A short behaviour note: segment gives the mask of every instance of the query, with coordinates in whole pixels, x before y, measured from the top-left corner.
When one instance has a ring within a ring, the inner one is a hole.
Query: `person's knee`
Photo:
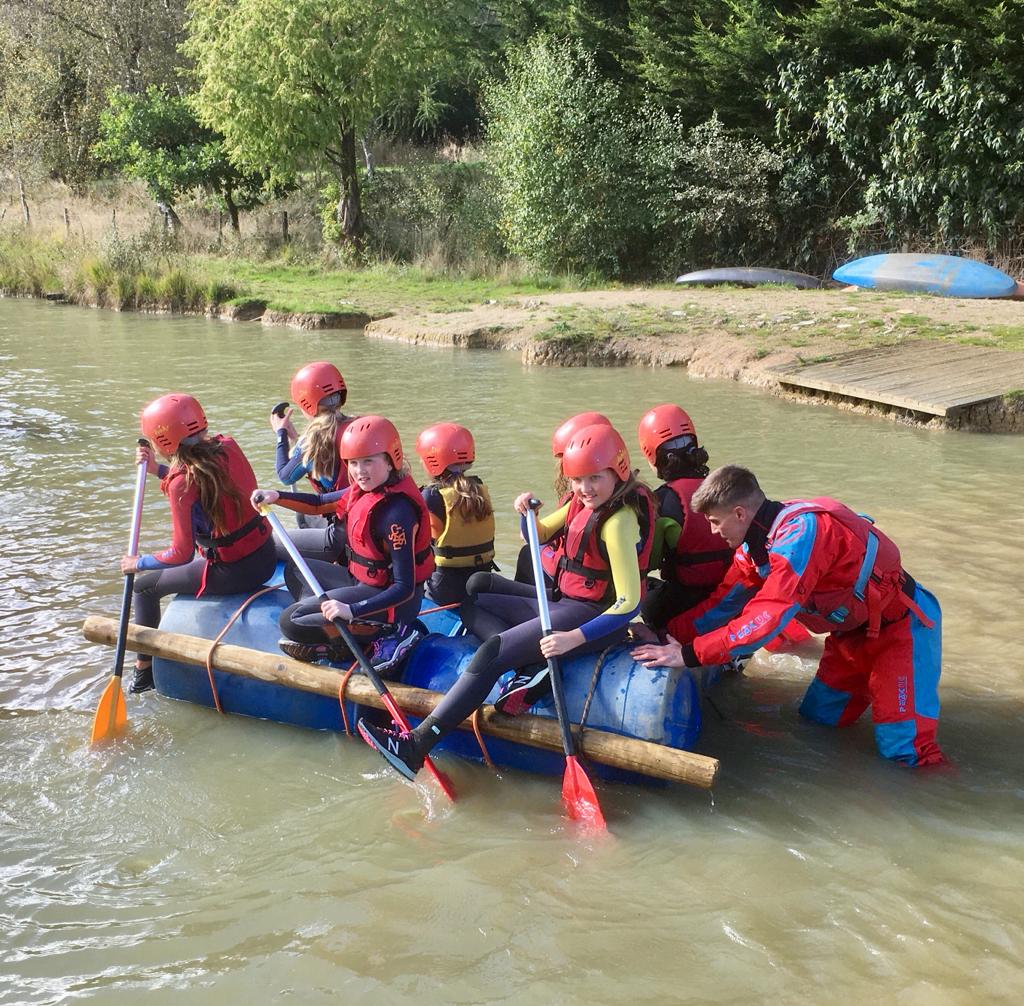
[[[479,571],[472,574],[468,579],[466,583],[466,593],[471,599],[473,595],[488,592],[492,581],[492,573],[488,571]]]
[[[465,674],[477,675],[488,670],[498,657],[501,647],[501,639],[497,636],[493,636],[482,643],[475,653],[466,669]]]

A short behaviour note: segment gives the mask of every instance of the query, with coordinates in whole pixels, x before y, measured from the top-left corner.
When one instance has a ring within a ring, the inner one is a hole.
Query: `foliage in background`
[[[512,55],[505,80],[492,80],[486,89],[484,106],[488,116],[488,151],[501,211],[501,229],[512,252],[545,269],[611,275],[638,274],[651,267],[664,241],[665,207],[671,202],[674,176],[680,153],[678,126],[664,111],[650,103],[630,104],[617,84],[601,76],[591,55],[575,42],[554,40],[541,34]]]
[[[391,0],[387,5],[371,0],[194,0],[185,51],[195,60],[198,81],[197,106],[204,122],[222,133],[233,161],[245,169],[266,172],[274,182],[284,181],[302,170],[327,168],[338,182],[337,222],[340,235],[350,244],[358,244],[363,230],[355,142],[377,118],[416,98],[422,118],[430,119],[436,112],[431,88],[437,81],[457,76],[471,8],[450,0]]]
[[[717,115],[690,130],[680,152],[678,181],[666,223],[676,237],[675,256],[667,265],[691,269],[722,265],[785,264],[786,256],[787,220],[794,208],[781,184],[786,165],[779,151],[754,138],[726,129]]]
[[[853,248],[868,238],[889,247],[906,242],[936,244],[950,250],[977,243],[992,249],[1016,230],[1024,216],[1024,4],[970,4],[953,0],[907,0],[895,12],[876,4],[850,10],[838,0],[821,0],[813,12],[793,22],[795,41],[790,59],[781,66],[774,102],[778,110],[779,136],[797,160],[815,160],[835,191],[844,186],[849,194],[844,205],[835,205],[835,226],[849,232]],[[841,35],[833,19],[844,13]]]
[[[94,154],[99,160],[118,166],[126,176],[144,181],[156,202],[171,215],[180,196],[194,189],[204,189],[218,195],[228,213],[233,231],[239,232],[239,209],[250,209],[262,200],[268,185],[266,176],[239,171],[229,160],[221,137],[198,122],[188,98],[172,94],[151,85],[143,94],[129,94],[117,88],[109,94],[109,106],[100,116],[99,140],[94,147]]]
[[[177,51],[185,17],[183,0],[6,0],[0,7],[0,91],[13,96],[9,104],[10,119],[0,110],[0,157],[7,137],[5,161],[26,175],[45,174],[76,186],[97,175],[98,165],[90,155],[108,90],[117,86],[134,93],[151,84],[170,85],[176,81],[181,58]],[[13,145],[9,142],[12,124],[20,137]]]
[[[472,271],[487,270],[509,255],[498,233],[498,208],[492,180],[486,163],[443,162],[390,168],[378,168],[363,186],[367,252],[372,258],[412,263],[428,263],[442,270],[468,268]],[[333,221],[325,210],[324,219],[325,233]]]

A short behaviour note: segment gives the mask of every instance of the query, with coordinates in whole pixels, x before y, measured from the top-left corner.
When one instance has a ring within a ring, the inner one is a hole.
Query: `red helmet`
[[[620,434],[611,425],[591,424],[578,431],[568,443],[562,457],[562,472],[567,477],[580,477],[598,472],[608,468],[612,469],[621,480],[629,479],[632,470],[626,445]]]
[[[416,442],[416,450],[427,472],[434,477],[440,475],[451,465],[470,465],[475,459],[475,445],[472,435],[468,429],[455,423],[445,422],[428,427],[420,433]]]
[[[347,389],[342,375],[334,364],[324,361],[319,361],[308,364],[298,371],[291,381],[290,396],[307,416],[316,416],[321,399],[335,393],[340,394],[340,404],[344,404],[347,396]]]
[[[194,397],[180,393],[172,393],[160,397],[147,405],[141,415],[141,429],[144,435],[155,444],[162,454],[170,458],[177,452],[182,440],[206,430],[208,423],[202,407]]]
[[[382,453],[387,454],[396,470],[402,467],[403,454],[399,433],[391,421],[379,415],[368,415],[354,419],[345,429],[341,437],[339,453],[342,460],[347,461]]]
[[[558,457],[562,455],[574,433],[586,426],[593,425],[599,425],[612,426],[611,422],[604,415],[597,412],[583,412],[564,421],[555,431],[552,437],[552,455]]]
[[[654,466],[658,447],[667,441],[685,435],[697,436],[694,426],[688,414],[676,404],[664,404],[651,409],[642,417],[638,429],[639,442],[643,453],[649,462]]]

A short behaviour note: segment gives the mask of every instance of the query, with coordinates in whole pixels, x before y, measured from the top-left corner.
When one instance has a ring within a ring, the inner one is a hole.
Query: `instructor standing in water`
[[[706,514],[711,526],[736,550],[732,566],[718,588],[705,602],[669,621],[668,630],[674,640],[667,645],[644,644],[631,654],[647,666],[708,666],[747,656],[776,638],[794,617],[812,632],[828,634],[817,673],[799,709],[806,718],[831,726],[849,726],[871,705],[877,747],[883,756],[911,766],[938,765],[945,760],[935,738],[939,713],[938,685],[941,665],[941,613],[938,601],[902,568],[899,548],[867,519],[830,497],[780,503],[766,498],[752,472],[732,464],[712,471],[690,502],[696,512]]]

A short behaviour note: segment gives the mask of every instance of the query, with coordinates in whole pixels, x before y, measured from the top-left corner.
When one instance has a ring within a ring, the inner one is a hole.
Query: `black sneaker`
[[[406,658],[424,635],[412,624],[402,627],[399,631],[380,637],[372,643],[369,655],[370,662],[377,671],[382,673],[393,669]]]
[[[508,716],[518,716],[525,712],[542,698],[551,692],[551,684],[548,666],[544,664],[519,670],[502,688],[500,694],[494,704],[496,710]]]
[[[288,656],[300,661],[309,663],[332,666],[339,665],[346,665],[352,661],[352,655],[347,646],[340,640],[328,642],[312,643],[304,643],[281,637],[278,642],[279,648]]]
[[[144,665],[135,665],[134,669],[133,678],[128,690],[133,694],[138,694],[154,689],[152,663]]]
[[[405,778],[412,781],[423,764],[424,760],[423,756],[417,754],[415,745],[410,733],[391,728],[383,728],[368,723],[361,717],[357,724],[357,729],[366,743],[380,753],[391,766]]]

